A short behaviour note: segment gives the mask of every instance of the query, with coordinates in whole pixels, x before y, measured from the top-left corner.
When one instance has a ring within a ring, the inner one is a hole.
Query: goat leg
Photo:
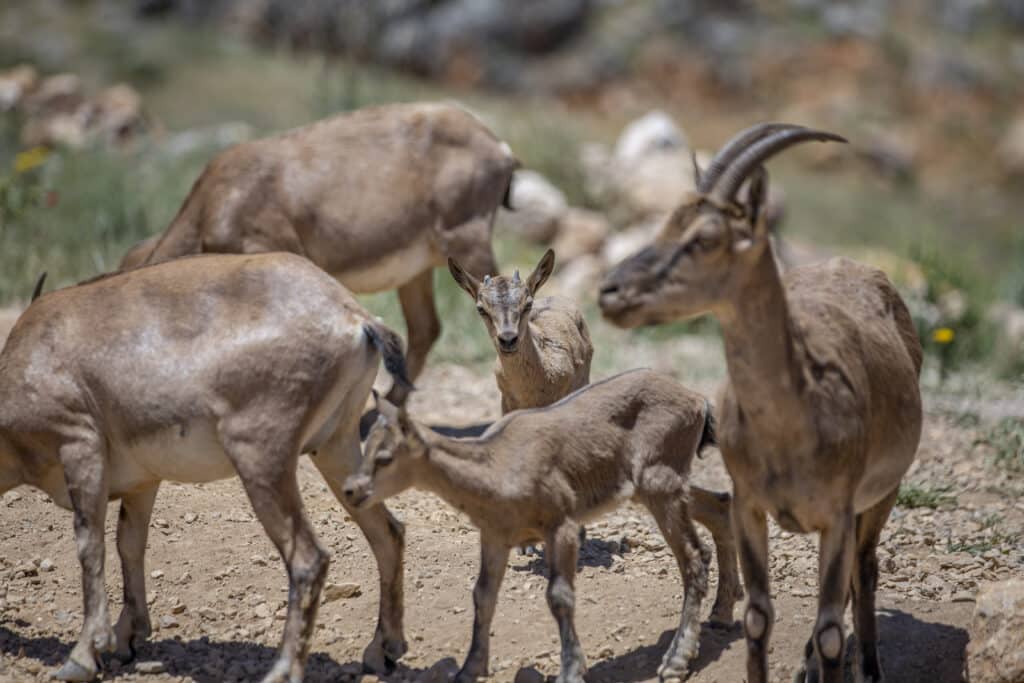
[[[117,533],[117,545],[122,567],[124,604],[119,618],[114,628],[117,642],[115,656],[125,663],[135,658],[137,645],[150,636],[151,626],[146,599],[144,558],[151,515],[159,485],[155,485],[121,499]]]
[[[488,675],[490,629],[497,602],[498,594],[505,572],[510,551],[508,546],[481,535],[481,561],[480,572],[473,592],[474,610],[474,621],[471,647],[464,663],[455,679],[455,683],[471,683],[479,677],[484,677]]]
[[[734,493],[732,505],[732,522],[738,545],[740,565],[748,594],[743,623],[747,646],[747,683],[768,683],[768,666],[767,655],[774,618],[774,612],[771,602],[768,569],[768,544],[767,521],[764,511],[755,506],[737,489]]]

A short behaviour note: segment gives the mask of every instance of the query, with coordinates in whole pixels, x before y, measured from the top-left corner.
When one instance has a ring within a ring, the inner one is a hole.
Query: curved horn
[[[751,172],[770,157],[791,146],[808,141],[825,141],[848,142],[844,137],[832,133],[800,127],[794,127],[776,133],[757,142],[743,151],[725,171],[719,181],[715,184],[711,197],[722,204],[731,200],[742,183]]]
[[[784,130],[802,128],[793,124],[777,123],[761,123],[750,127],[736,134],[719,149],[706,169],[702,171],[698,186],[698,192],[705,194],[710,192],[721,175],[737,156],[744,151],[747,147],[768,135]]]

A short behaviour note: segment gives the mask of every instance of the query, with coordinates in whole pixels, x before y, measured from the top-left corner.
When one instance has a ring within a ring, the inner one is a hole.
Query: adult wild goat
[[[762,162],[787,147],[805,141],[845,141],[837,135],[788,124],[760,124],[738,134],[720,150],[699,177],[698,189],[677,208],[654,243],[621,263],[606,276],[599,294],[604,317],[625,328],[713,313],[721,324],[729,374],[719,402],[722,456],[734,483],[733,518],[749,600],[744,619],[748,650],[748,682],[763,683],[768,679],[767,655],[773,619],[769,588],[766,511],[787,531],[820,533],[818,614],[801,673],[808,680],[841,681],[844,642],[843,613],[851,589],[855,631],[859,642],[858,679],[877,683],[884,678],[877,651],[875,596],[878,571],[876,545],[897,495],[900,481],[915,456],[921,432],[922,412],[918,380],[923,352],[906,306],[883,272],[845,259],[793,269],[780,277],[768,238],[763,212],[768,180]],[[750,182],[745,202],[736,201],[737,192],[745,180]]]

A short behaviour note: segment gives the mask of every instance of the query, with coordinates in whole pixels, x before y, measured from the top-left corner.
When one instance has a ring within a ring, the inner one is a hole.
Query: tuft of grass
[[[952,490],[952,486],[941,486],[933,488],[927,488],[913,484],[902,484],[897,497],[896,504],[907,509],[924,508],[936,509],[946,505],[955,505],[957,496],[948,494]]]
[[[972,446],[987,445],[993,449],[996,464],[1013,471],[1020,472],[1024,471],[1024,420],[1013,417],[1008,417],[1001,420],[991,427],[986,433],[975,440]]]
[[[973,556],[979,555],[994,550],[1015,545],[1019,538],[1019,534],[1005,532],[998,526],[1005,520],[1000,514],[992,514],[983,519],[981,525],[981,532],[986,534],[984,538],[972,539],[947,540],[946,552],[965,552]]]

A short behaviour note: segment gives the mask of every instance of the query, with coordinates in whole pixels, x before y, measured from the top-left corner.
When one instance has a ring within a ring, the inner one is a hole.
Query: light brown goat
[[[493,217],[506,194],[517,162],[509,148],[474,116],[456,105],[415,103],[369,108],[317,122],[282,134],[230,147],[210,161],[167,230],[134,247],[122,260],[122,268],[205,252],[247,253],[285,251],[304,255],[356,293],[397,289],[408,330],[408,366],[410,377],[416,379],[441,329],[433,298],[432,270],[452,255],[479,277],[497,272],[491,241]]]
[[[697,191],[676,210],[655,243],[617,266],[601,285],[600,304],[606,318],[624,327],[661,322],[712,312],[721,324],[729,373],[720,405],[723,458],[734,483],[733,518],[749,600],[744,619],[748,649],[748,682],[763,683],[768,680],[767,656],[773,619],[769,585],[766,511],[787,531],[820,533],[818,616],[805,655],[803,679],[836,683],[843,681],[843,612],[852,589],[855,633],[860,647],[855,680],[877,683],[884,679],[878,657],[874,594],[878,576],[876,545],[896,498],[901,478],[913,460],[921,433],[922,415],[918,378],[922,360],[921,346],[907,308],[888,278],[879,270],[842,259],[794,269],[780,277],[762,214],[768,179],[761,163],[785,147],[809,140],[843,140],[836,135],[785,124],[760,124],[739,134],[723,147],[700,178]],[[736,201],[737,190],[746,179],[751,184],[745,202]]]
[[[734,547],[728,521],[728,497],[688,485],[693,455],[714,439],[709,402],[668,377],[645,369],[625,373],[581,389],[550,407],[512,412],[493,424],[479,439],[455,439],[438,435],[409,419],[403,410],[379,400],[380,416],[369,434],[362,469],[345,482],[345,494],[358,508],[373,505],[414,485],[432,491],[468,515],[481,532],[481,568],[473,596],[476,611],[471,648],[455,681],[467,683],[487,674],[490,626],[511,546],[538,540],[545,541],[549,574],[547,601],[559,627],[562,649],[559,683],[582,683],[586,664],[574,627],[574,581],[577,565],[579,524],[632,498],[649,508],[677,560],[685,587],[680,625],[658,671],[661,681],[680,681],[698,650],[700,606],[707,589],[706,567],[711,555],[701,544],[690,516],[709,528],[716,544],[720,576],[712,620],[731,623],[733,606],[740,593]]]
[[[83,575],[84,619],[81,635],[56,678],[69,681],[91,680],[98,673],[98,654],[111,649],[126,660],[151,631],[145,592],[144,556],[150,516],[160,481],[205,482],[238,475],[258,518],[287,565],[290,588],[287,615],[279,657],[264,681],[301,681],[328,559],[305,516],[295,475],[299,454],[316,450],[312,460],[370,542],[381,572],[380,618],[374,640],[363,655],[366,666],[384,672],[406,649],[402,631],[402,527],[383,506],[354,509],[341,497],[340,484],[362,459],[357,425],[381,358],[399,382],[405,373],[399,338],[369,315],[344,288],[309,261],[288,253],[245,256],[214,255],[189,258],[117,274],[41,296],[18,320],[0,354],[0,494],[23,483],[43,489],[59,506],[74,510],[74,528]],[[124,608],[112,630],[105,587],[104,522],[108,500],[121,499],[117,538],[124,579]]]
[[[562,297],[547,297],[535,299],[536,292],[548,278],[554,266],[555,254],[550,248],[524,283],[516,270],[512,278],[501,276],[485,276],[482,282],[461,267],[456,260],[448,258],[449,268],[454,279],[473,299],[497,352],[494,372],[501,395],[502,415],[514,410],[547,406],[588,384],[593,349],[585,320],[576,303]]]

